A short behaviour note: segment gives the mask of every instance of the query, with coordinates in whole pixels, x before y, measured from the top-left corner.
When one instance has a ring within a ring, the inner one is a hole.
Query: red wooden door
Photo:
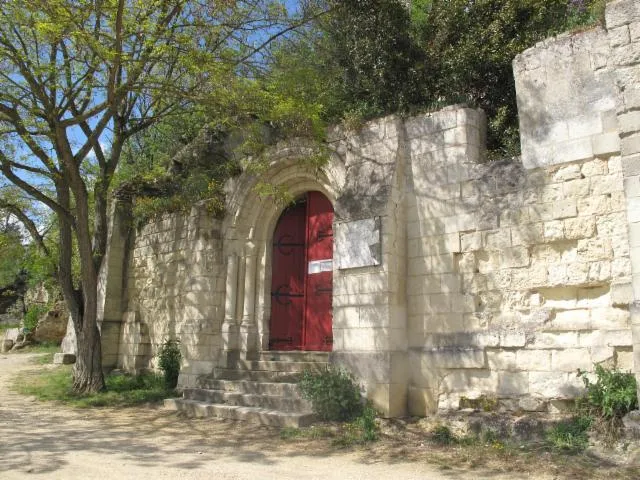
[[[271,350],[332,350],[332,297],[333,209],[328,199],[318,192],[309,192],[305,198],[283,212],[279,220],[274,233],[272,264],[270,337],[269,346]]]
[[[304,348],[310,350],[331,350],[332,344],[332,295],[333,213],[332,205],[326,197],[318,192],[309,192],[307,202],[307,261],[304,333]]]

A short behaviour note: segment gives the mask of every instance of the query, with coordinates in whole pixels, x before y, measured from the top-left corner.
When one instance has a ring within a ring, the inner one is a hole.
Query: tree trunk
[[[76,360],[73,372],[73,391],[79,393],[94,393],[105,389],[104,378],[102,368],[101,337],[96,323],[95,312],[93,312],[93,319],[86,318],[86,316],[89,312],[84,311],[85,318],[81,322],[73,321],[77,339],[77,347]],[[78,323],[82,323],[85,328],[77,329]]]
[[[97,324],[97,275],[91,254],[90,239],[88,235],[78,236],[76,231],[81,267],[81,294],[74,288],[72,268],[73,253],[73,236],[74,230],[69,220],[62,215],[58,215],[59,225],[59,244],[58,277],[66,303],[73,321],[77,344],[76,361],[73,372],[73,390],[77,393],[94,393],[105,389],[102,367],[101,339]],[[58,203],[68,210],[71,205],[69,187],[65,176],[56,184]]]

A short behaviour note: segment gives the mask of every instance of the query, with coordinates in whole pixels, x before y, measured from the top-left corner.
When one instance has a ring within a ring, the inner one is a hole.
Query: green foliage
[[[359,389],[350,373],[343,369],[329,366],[319,372],[305,371],[299,384],[303,397],[311,401],[314,412],[320,419],[331,421],[350,421],[361,415],[363,411],[363,406]]]
[[[14,228],[9,227],[7,228],[0,228],[0,286],[6,286],[11,284],[16,280],[22,269],[22,259],[25,254],[25,248],[22,244],[22,239],[20,233]]]
[[[132,375],[111,375],[106,378],[106,390],[93,394],[78,394],[73,392],[72,385],[71,366],[64,366],[54,369],[49,369],[25,375],[15,378],[13,387],[18,393],[33,396],[42,401],[56,401],[68,405],[81,408],[108,406],[127,407],[152,402],[158,402],[176,394],[173,390],[166,389],[163,378],[154,374]]]
[[[49,309],[49,305],[36,304],[32,304],[27,310],[24,316],[23,322],[24,324],[24,328],[29,331],[34,331],[37,325],[39,320]]]
[[[320,18],[308,35],[283,44],[280,57],[269,70],[275,80],[271,90],[286,92],[314,105],[314,115],[330,123],[343,120],[353,127],[374,116],[436,109],[449,104],[464,103],[484,109],[488,116],[488,145],[492,158],[516,155],[519,151],[518,123],[512,62],[516,55],[543,39],[560,32],[597,23],[602,18],[603,0],[414,0],[409,10],[399,0],[327,0],[328,14]]]
[[[458,441],[457,437],[453,433],[449,427],[445,425],[439,425],[430,433],[434,442],[439,445],[451,445],[457,443]]]
[[[424,104],[434,99],[448,103],[464,102],[484,109],[488,117],[488,148],[498,154],[511,155],[518,153],[519,147],[517,112],[512,64],[513,57],[537,42],[556,33],[595,21],[592,16],[579,13],[583,7],[590,11],[603,2],[591,0],[568,2],[564,0],[481,0],[470,2],[466,0],[434,0],[413,8],[414,37],[424,50],[429,71],[429,78],[424,78],[429,92]]]
[[[117,196],[134,198],[133,217],[139,225],[167,213],[176,212],[188,212],[196,202],[206,201],[212,216],[220,216],[224,207],[223,184],[238,168],[236,163],[225,149],[226,133],[215,127],[208,127],[201,112],[186,112],[176,117],[170,117],[136,136],[127,143],[122,162],[114,180]]]
[[[175,389],[177,385],[180,370],[182,355],[179,346],[179,340],[166,339],[161,346],[158,353],[159,362],[158,365],[163,372],[166,389]]]
[[[566,22],[566,29],[570,30],[600,23],[604,25],[604,17],[606,4],[606,0],[569,0],[567,5]]]
[[[379,429],[376,422],[377,414],[376,410],[369,404],[364,406],[362,413],[356,418],[355,423],[361,432],[360,437],[363,442],[368,442],[377,441],[379,434]]]
[[[584,371],[579,373],[582,378],[586,388],[586,394],[579,404],[596,416],[608,419],[621,418],[629,412],[638,408],[637,385],[634,374],[622,372],[616,369],[607,369],[599,365],[595,365],[596,382],[591,382]]]
[[[588,431],[594,420],[589,416],[576,416],[569,420],[561,422],[548,430],[546,434],[546,442],[552,449],[569,453],[576,453],[582,451],[588,447],[589,440],[588,435]]]
[[[406,111],[421,98],[424,58],[423,53],[411,39],[411,19],[408,11],[400,2],[387,0],[341,0],[329,2],[333,9],[323,27],[328,38],[327,54],[331,63],[340,74],[337,93],[339,112],[328,112],[332,117],[356,114],[365,118],[392,112]]]

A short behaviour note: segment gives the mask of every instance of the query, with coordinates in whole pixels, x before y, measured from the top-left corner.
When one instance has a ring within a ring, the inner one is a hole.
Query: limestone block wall
[[[221,222],[213,218],[205,206],[195,206],[189,215],[174,214],[165,216],[160,220],[147,224],[136,233],[129,260],[126,310],[122,322],[118,365],[128,370],[155,366],[157,349],[166,338],[179,338],[183,361],[180,378],[181,386],[193,385],[197,376],[211,372],[218,358],[221,341],[220,327],[224,312],[225,269],[222,260]]]
[[[527,171],[517,164],[467,165],[466,181],[444,176],[437,162],[448,162],[445,151],[435,155],[411,157],[416,185],[427,172],[437,172],[428,181],[436,190],[452,192],[446,201],[416,189],[416,203],[423,206],[415,211],[415,223],[408,238],[409,274],[408,282],[409,354],[412,377],[409,405],[412,413],[421,414],[438,409],[458,409],[461,397],[474,399],[484,395],[501,399],[508,408],[530,410],[547,409],[548,401],[573,398],[583,385],[576,375],[577,369],[592,370],[593,364],[603,362],[627,370],[632,369],[628,283],[631,273],[620,157],[600,158],[561,167]]]
[[[598,28],[576,35],[567,34],[544,41],[515,58],[514,65],[521,132],[522,162],[526,168],[534,168],[591,158],[595,155],[609,154],[619,150],[619,139],[617,130],[614,73],[608,64],[610,56],[609,36],[603,28]]]
[[[506,409],[551,410],[577,395],[583,386],[576,371],[592,369],[594,363],[603,363],[629,371],[634,371],[633,345],[640,343],[640,334],[632,337],[633,301],[640,298],[632,283],[636,277],[635,226],[638,209],[637,131],[638,49],[635,23],[640,19],[640,1],[622,0],[607,5],[607,28],[546,40],[514,60],[521,130],[522,162],[477,163],[482,159],[482,113],[463,109],[450,109],[407,121],[410,162],[408,205],[408,327],[410,372],[409,411],[419,415],[438,409],[456,409],[481,396],[495,397]]]
[[[344,156],[346,181],[336,202],[333,310],[333,331],[334,339],[332,361],[348,367],[364,385],[368,396],[385,416],[405,415],[407,400],[406,310],[405,289],[406,263],[404,254],[405,236],[404,181],[405,145],[403,121],[396,117],[387,117],[370,123],[359,132],[342,139],[336,149]],[[370,244],[355,245],[355,237],[343,232],[352,227],[356,236],[373,235]],[[369,248],[374,261],[360,267],[353,257],[360,255]]]
[[[608,3],[606,14],[606,21],[612,54],[610,62],[615,75],[617,117],[621,141],[622,167],[624,178],[624,186],[627,202],[627,216],[630,239],[630,257],[632,264],[632,283],[628,287],[628,293],[635,301],[631,311],[632,335],[634,347],[634,357],[640,396],[640,2],[627,0]]]
[[[322,191],[334,204],[333,362],[350,369],[385,416],[422,415],[441,409],[458,409],[483,396],[495,398],[504,408],[533,411],[559,408],[579,393],[583,385],[576,372],[600,363],[640,373],[640,305],[640,252],[640,0],[618,0],[607,4],[606,27],[544,41],[514,60],[521,130],[522,159],[487,163],[484,158],[486,121],[483,112],[460,105],[406,119],[393,116],[368,122],[358,133],[336,129],[329,135],[333,155],[321,172],[309,171],[298,161],[305,156],[305,148],[277,150],[264,179],[297,195],[312,190]],[[184,359],[180,383],[185,386],[236,358],[256,358],[268,345],[271,234],[283,207],[258,196],[253,188],[257,180],[246,172],[227,183],[227,218],[216,221],[203,206],[196,206],[189,215],[168,215],[130,235],[124,225],[114,227],[102,289],[103,339],[119,338],[116,349],[110,339],[105,355],[120,366],[131,370],[153,366],[156,349],[167,336],[180,338]]]

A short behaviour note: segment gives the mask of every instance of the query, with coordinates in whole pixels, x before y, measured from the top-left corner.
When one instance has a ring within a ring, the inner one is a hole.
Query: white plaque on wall
[[[366,219],[339,223],[335,225],[335,235],[336,253],[338,269],[345,269],[380,265],[382,256],[381,245],[381,221],[380,217]]]

